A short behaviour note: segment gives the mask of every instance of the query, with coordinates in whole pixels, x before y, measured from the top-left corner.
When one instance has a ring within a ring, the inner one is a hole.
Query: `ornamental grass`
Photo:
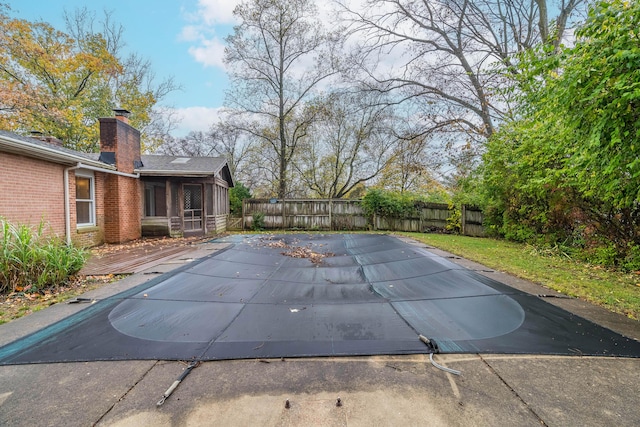
[[[66,282],[69,277],[81,269],[85,262],[87,255],[85,250],[67,244],[59,238],[44,233],[46,223],[42,220],[38,227],[21,224],[16,225],[0,217],[0,293],[26,292],[33,293],[56,287]]]

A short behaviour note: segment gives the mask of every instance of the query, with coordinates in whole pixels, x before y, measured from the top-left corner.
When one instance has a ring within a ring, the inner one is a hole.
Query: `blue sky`
[[[86,6],[88,10],[96,13],[96,18],[102,18],[104,10],[113,11],[113,20],[124,27],[124,38],[127,48],[150,60],[158,80],[172,76],[184,89],[170,94],[165,103],[174,108],[182,120],[175,134],[182,135],[191,130],[206,130],[217,116],[217,112],[223,103],[227,79],[222,63],[223,39],[233,30],[232,10],[240,0],[129,0],[125,1],[85,0],[4,0],[11,8],[11,16],[31,20],[44,20],[60,30],[64,30],[63,10],[73,11],[77,8]]]

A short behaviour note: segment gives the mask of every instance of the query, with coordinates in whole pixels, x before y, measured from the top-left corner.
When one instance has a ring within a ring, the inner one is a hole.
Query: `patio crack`
[[[151,370],[157,366],[161,362],[157,359],[136,381],[133,385],[128,388],[118,399],[118,400],[111,405],[92,425],[92,427],[97,426],[113,409],[118,403],[125,399],[128,394],[148,375]]]
[[[480,359],[487,367],[513,394],[525,407],[538,421],[542,426],[549,426],[536,412],[519,394],[487,361],[483,358],[481,354],[478,355]]]

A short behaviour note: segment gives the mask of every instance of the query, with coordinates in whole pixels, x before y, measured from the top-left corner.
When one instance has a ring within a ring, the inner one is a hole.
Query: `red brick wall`
[[[43,220],[48,223],[49,233],[65,238],[64,193],[63,176],[64,166],[40,160],[7,153],[0,153],[0,216],[4,217],[11,222],[18,224],[30,224],[36,226]]]
[[[141,238],[141,217],[142,213],[141,200],[141,189],[139,179],[109,174],[105,179],[104,209],[105,241],[109,243],[118,243]],[[100,136],[101,152],[115,152],[116,166],[119,172],[132,174],[134,170],[134,162],[140,161],[140,132],[124,121],[113,118],[100,118]]]
[[[105,241],[109,243],[120,243],[140,238],[141,236],[141,210],[140,183],[138,179],[109,174],[106,179],[104,203],[105,233]]]
[[[0,215],[15,224],[30,224],[36,228],[43,219],[46,223],[45,231],[49,234],[65,239],[64,173],[65,166],[37,159],[6,153],[0,153]],[[105,173],[94,172],[96,226],[76,228],[75,182],[75,171],[69,171],[70,221],[71,238],[74,244],[85,247],[95,246],[104,242],[104,225],[105,219],[104,200]]]

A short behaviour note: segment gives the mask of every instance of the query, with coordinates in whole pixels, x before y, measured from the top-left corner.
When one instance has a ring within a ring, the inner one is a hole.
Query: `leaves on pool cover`
[[[265,246],[271,248],[288,249],[288,251],[281,252],[282,255],[288,256],[294,258],[305,258],[310,260],[314,264],[318,264],[322,263],[323,258],[329,257],[333,257],[335,254],[328,252],[323,253],[314,251],[311,244],[303,247],[301,246],[295,246],[286,244],[283,240],[275,240],[265,244]],[[297,239],[293,242],[296,243]]]
[[[267,247],[274,248],[288,248],[288,246],[285,242],[281,240],[277,240],[277,241],[266,244]]]
[[[306,247],[295,247],[291,248],[289,252],[282,252],[283,255],[288,256],[295,258],[305,258],[309,259],[312,263],[316,264],[320,264],[325,257],[331,257],[335,255],[330,252],[321,253],[315,252],[309,247]]]

